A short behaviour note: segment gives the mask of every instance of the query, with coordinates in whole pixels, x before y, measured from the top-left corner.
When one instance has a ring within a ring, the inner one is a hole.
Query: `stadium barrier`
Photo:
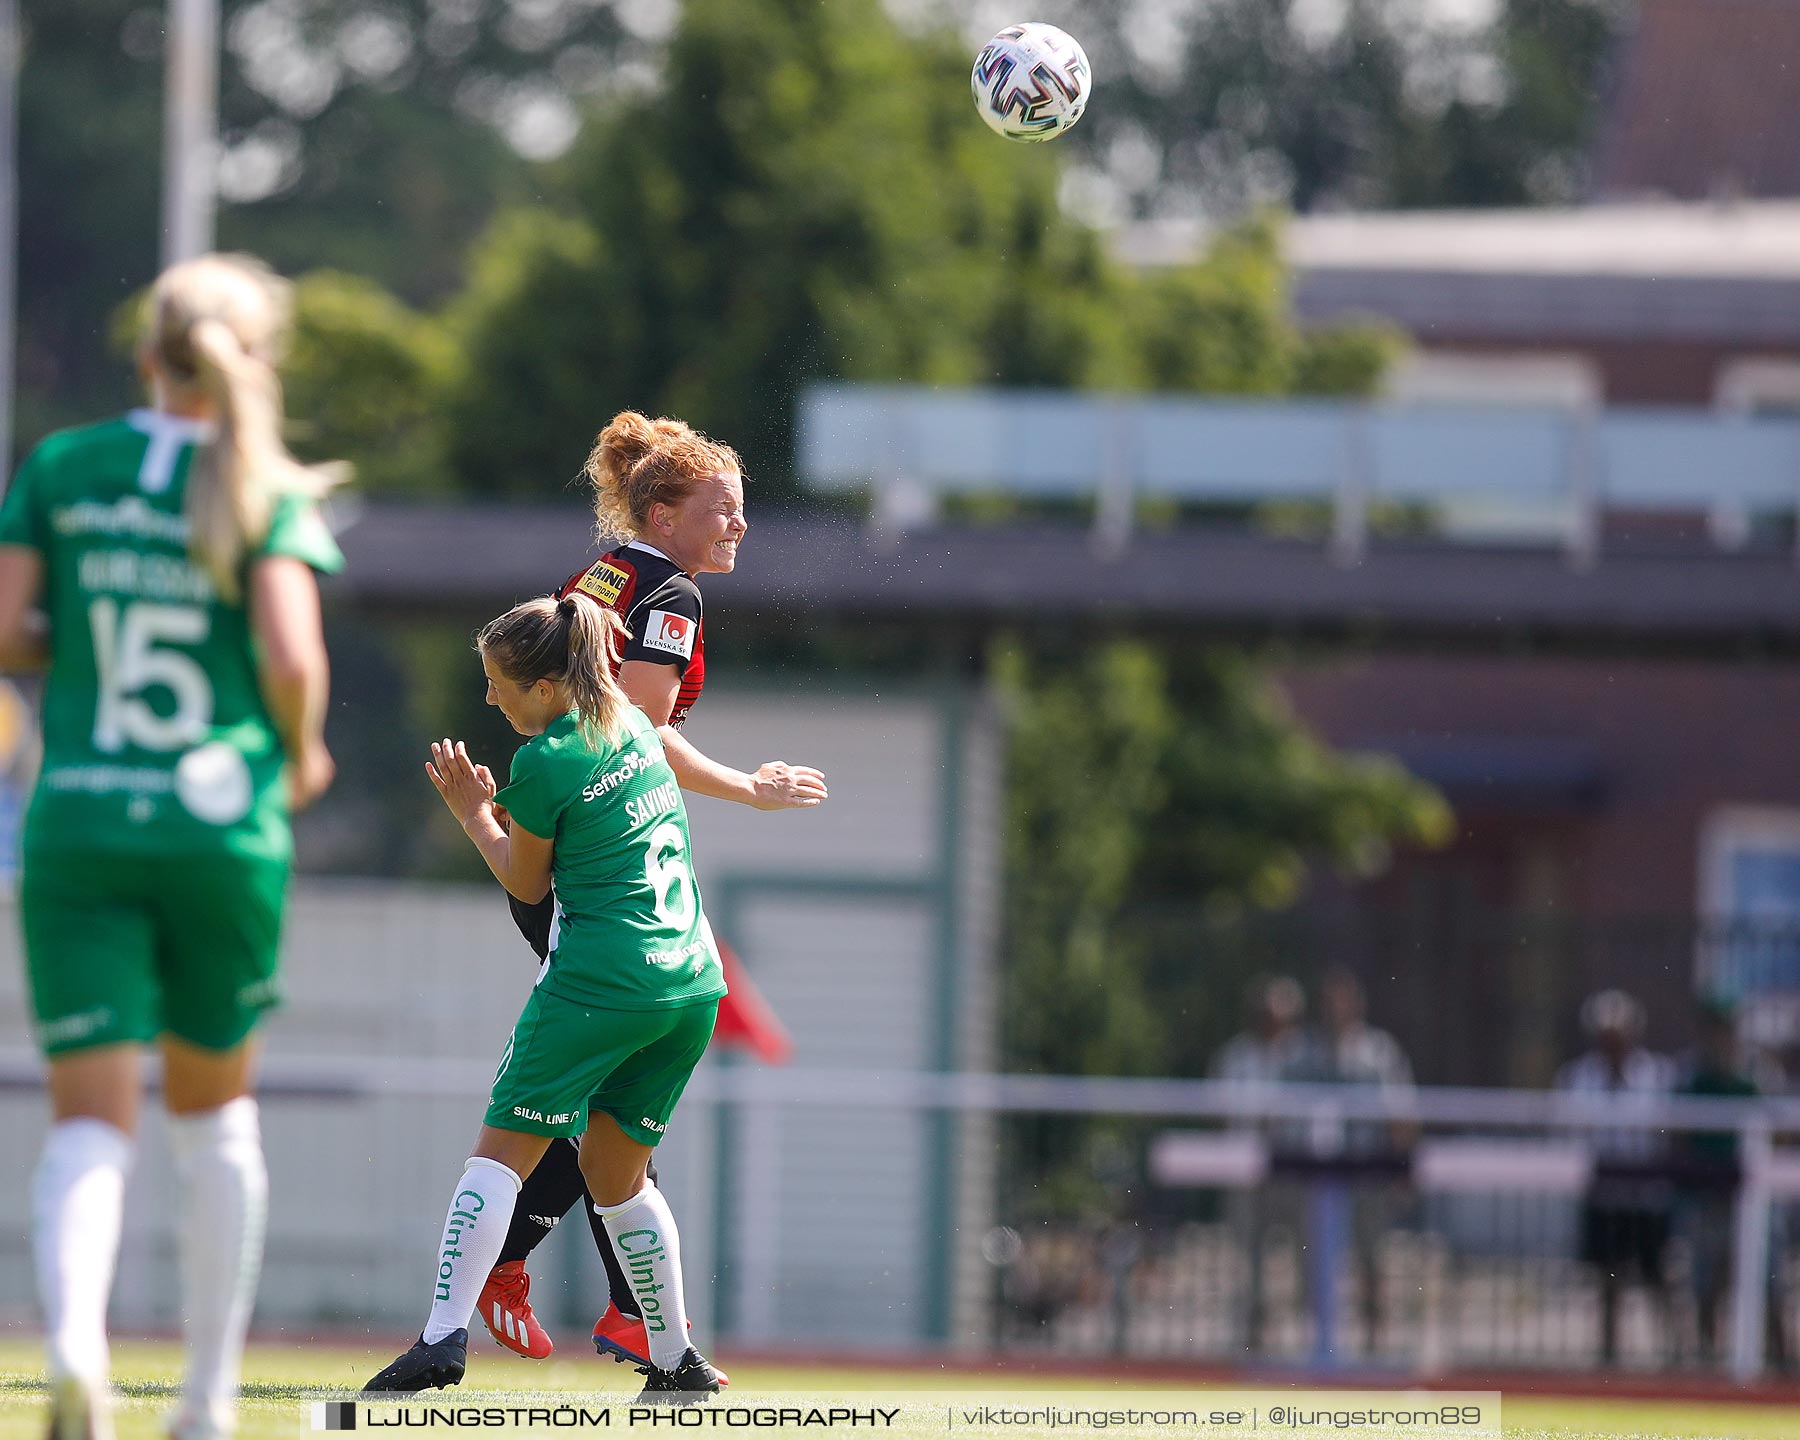
[[[1539,408],[1061,393],[821,383],[806,390],[800,408],[798,460],[801,477],[819,491],[868,491],[872,523],[901,530],[931,521],[949,496],[996,495],[1090,506],[1097,545],[1111,551],[1125,544],[1140,501],[1206,505],[1309,501],[1329,507],[1332,550],[1350,564],[1366,550],[1372,514],[1380,507],[1419,507],[1431,513],[1442,538],[1556,544],[1580,565],[1594,559],[1606,510],[1704,516],[1714,541],[1728,548],[1743,544],[1758,517],[1791,517],[1800,506],[1800,420],[1669,408]]]
[[[779,1223],[785,1201],[854,1218],[857,1175],[838,1175],[835,1191],[788,1194],[781,1137],[825,1108],[913,1118],[975,1117],[1057,1126],[1065,1142],[1086,1122],[1125,1123],[1130,1152],[1121,1172],[1099,1186],[1114,1208],[1042,1203],[1053,1175],[1001,1128],[1010,1163],[999,1165],[980,1314],[961,1313],[953,1342],[1204,1361],[1290,1361],[1329,1371],[1359,1364],[1428,1375],[1472,1367],[1593,1366],[1591,1286],[1572,1255],[1573,1212],[1602,1180],[1702,1199],[1705,1213],[1729,1217],[1728,1373],[1745,1382],[1767,1370],[1771,1317],[1793,1319],[1782,1212],[1800,1196],[1800,1102],[1430,1088],[1388,1090],[1206,1081],[710,1067],[699,1072],[684,1104],[738,1120],[731,1152],[732,1238],[714,1254],[715,1283],[736,1291],[721,1328],[738,1343],[858,1346],[892,1298],[864,1292],[828,1337],[785,1329],[784,1291],[805,1285]],[[262,1087],[273,1122],[284,1108],[323,1110],[304,1169],[318,1170],[333,1133],[341,1144],[368,1138],[370,1107],[452,1102],[463,1115],[488,1091],[488,1067],[463,1060],[271,1056]],[[1233,1328],[1270,1233],[1286,1227],[1295,1248],[1285,1339],[1246,1348]],[[1355,1329],[1347,1286],[1371,1249],[1378,1263],[1401,1271],[1417,1314],[1383,1347]],[[365,1300],[362,1318],[406,1312],[416,1256],[386,1269],[351,1243],[314,1249],[308,1265],[360,1277],[361,1291],[394,1289],[387,1302]],[[0,1099],[41,1105],[36,1057],[0,1051]],[[355,1311],[340,1298],[308,1313],[265,1286],[263,1301],[287,1323],[342,1321]],[[1506,1343],[1507,1316],[1534,1306],[1550,1343],[1534,1351]],[[1685,1154],[1681,1137],[1731,1137],[1730,1154],[1711,1163]],[[1668,1366],[1672,1340],[1637,1350],[1637,1363]],[[1424,1204],[1424,1224],[1401,1224],[1399,1197]],[[941,1153],[946,1167],[978,1168],[952,1145]],[[416,1171],[418,1155],[396,1145],[392,1165]],[[416,1204],[398,1220],[429,1229],[430,1219]],[[1636,1158],[1615,1158],[1620,1136],[1637,1143]],[[950,1236],[925,1234],[920,1249],[947,1246]],[[271,1246],[283,1244],[277,1204]],[[1519,1224],[1555,1214],[1559,1225]],[[1211,1197],[1183,1212],[1182,1197]]]

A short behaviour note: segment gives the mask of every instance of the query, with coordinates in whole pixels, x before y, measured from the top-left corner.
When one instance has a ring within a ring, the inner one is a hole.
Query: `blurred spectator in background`
[[[1575,1096],[1615,1096],[1615,1108],[1626,1120],[1634,1113],[1645,1114],[1647,1123],[1600,1126],[1588,1132],[1597,1167],[1584,1202],[1581,1223],[1581,1260],[1597,1271],[1600,1305],[1600,1358],[1609,1365],[1618,1358],[1618,1303],[1627,1277],[1634,1271],[1653,1294],[1667,1334],[1670,1300],[1663,1269],[1669,1232],[1671,1188],[1665,1179],[1617,1171],[1649,1166],[1666,1157],[1664,1143],[1647,1119],[1671,1090],[1674,1076],[1672,1062],[1647,1050],[1642,1043],[1645,1021],[1642,1005],[1623,991],[1611,989],[1592,994],[1581,1008],[1581,1024],[1592,1048],[1559,1071],[1558,1088]]]
[[[1246,1028],[1227,1041],[1214,1056],[1210,1074],[1217,1080],[1248,1082],[1273,1082],[1281,1079],[1292,1060],[1300,1038],[1299,1025],[1305,1009],[1305,994],[1297,981],[1288,976],[1258,976],[1250,982],[1245,991]]]
[[[1380,1260],[1382,1238],[1398,1222],[1407,1198],[1403,1187],[1382,1164],[1408,1150],[1416,1136],[1416,1125],[1409,1115],[1414,1082],[1410,1062],[1392,1034],[1366,1023],[1366,996],[1360,981],[1348,969],[1327,970],[1318,987],[1319,1022],[1299,1043],[1285,1074],[1289,1080],[1381,1090],[1389,1101],[1390,1121],[1363,1119],[1349,1121],[1329,1147],[1313,1136],[1313,1151],[1332,1150],[1354,1166],[1367,1167],[1353,1187],[1350,1221],[1352,1246],[1361,1283],[1362,1312],[1369,1351],[1378,1350],[1383,1314]]]
[[[1688,1168],[1676,1192],[1676,1226],[1689,1251],[1699,1359],[1704,1365],[1716,1361],[1719,1310],[1727,1290],[1733,1246],[1734,1190],[1739,1165],[1738,1136],[1732,1131],[1682,1133],[1680,1144]],[[1781,1093],[1784,1078],[1772,1063],[1750,1051],[1739,1033],[1737,1002],[1730,995],[1715,993],[1701,996],[1698,1003],[1699,1043],[1678,1065],[1675,1092],[1698,1097],[1747,1098]],[[1778,1280],[1782,1251],[1780,1231],[1770,1237],[1766,1344],[1770,1363],[1785,1367],[1789,1358]]]
[[[1395,1103],[1396,1120],[1356,1120],[1346,1125],[1341,1151],[1360,1159],[1409,1148],[1416,1130],[1408,1112],[1414,1081],[1410,1064],[1398,1041],[1388,1032],[1366,1022],[1366,996],[1360,981],[1347,969],[1328,970],[1319,985],[1319,1020],[1295,1047],[1283,1077],[1293,1081],[1379,1088]]]
[[[1210,1070],[1213,1079],[1263,1087],[1279,1083],[1296,1054],[1306,999],[1299,983],[1290,976],[1257,976],[1245,987],[1245,1029],[1226,1042],[1215,1055]],[[1255,1353],[1262,1348],[1266,1311],[1265,1267],[1271,1232],[1281,1230],[1298,1234],[1301,1213],[1300,1192],[1291,1182],[1272,1179],[1256,1190],[1233,1189],[1227,1197],[1227,1217],[1248,1269],[1236,1329],[1244,1350]]]

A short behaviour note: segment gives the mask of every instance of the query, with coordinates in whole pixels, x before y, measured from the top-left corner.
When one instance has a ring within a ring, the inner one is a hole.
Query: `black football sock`
[[[584,1184],[580,1173],[577,1147],[567,1140],[559,1139],[552,1142],[538,1165],[525,1180],[514,1209],[511,1224],[498,1263],[524,1260],[553,1230],[559,1221],[577,1204],[583,1202]]]
[[[625,1276],[601,1217],[595,1212],[593,1198],[584,1191],[583,1204],[596,1247],[606,1272],[612,1304],[621,1314],[633,1318],[642,1318],[638,1302]],[[658,1175],[652,1159],[647,1168],[648,1177],[653,1185]]]

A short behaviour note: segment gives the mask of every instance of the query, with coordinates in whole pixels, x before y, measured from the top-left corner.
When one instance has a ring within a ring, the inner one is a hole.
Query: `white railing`
[[[1717,542],[1740,544],[1755,517],[1800,509],[1800,419],[1661,408],[1549,409],[1389,405],[1315,400],[1272,400],[826,384],[808,389],[799,408],[798,463],[802,480],[820,490],[868,490],[874,523],[901,528],[929,521],[946,496],[983,493],[1091,503],[1097,540],[1105,549],[1125,543],[1140,499],[1215,504],[1311,499],[1330,505],[1334,553],[1353,561],[1366,547],[1371,509],[1388,502],[1435,508],[1447,538],[1505,538],[1559,544],[1579,563],[1594,558],[1602,512],[1611,509],[1704,514]]]
[[[1144,1169],[1157,1185],[1248,1192],[1298,1164],[1318,1200],[1338,1202],[1337,1222],[1308,1268],[1327,1277],[1342,1258],[1344,1182],[1332,1167],[1340,1156],[1354,1172],[1353,1126],[1367,1135],[1372,1121],[1415,1137],[1383,1159],[1388,1174],[1421,1195],[1578,1197],[1604,1168],[1592,1139],[1627,1131],[1654,1144],[1684,1133],[1735,1134],[1738,1160],[1732,1186],[1731,1374],[1746,1381],[1763,1372],[1771,1218],[1776,1207],[1800,1199],[1800,1098],[1708,1099],[1677,1096],[1639,1097],[1429,1087],[1390,1090],[1157,1079],[758,1068],[745,1066],[697,1072],[684,1103],[690,1117],[724,1113],[738,1121],[732,1173],[738,1335],[762,1338],[778,1334],[774,1297],[784,1280],[781,1234],[783,1130],[804,1135],[811,1113],[826,1109],[948,1116],[1134,1117],[1170,1122],[1148,1141]],[[308,1169],[332,1167],[341,1154],[360,1159],[382,1149],[382,1130],[426,1102],[472,1109],[487,1093],[492,1071],[487,1062],[287,1055],[269,1058],[261,1087],[274,1120],[284,1104],[307,1115]],[[0,1090],[23,1102],[41,1085],[41,1064],[29,1051],[0,1049]],[[854,1204],[811,1192],[809,1205]],[[1326,1335],[1331,1317],[1322,1312],[1314,1320]],[[396,1162],[415,1169],[420,1157],[403,1155]],[[1330,1304],[1328,1282],[1314,1304]]]

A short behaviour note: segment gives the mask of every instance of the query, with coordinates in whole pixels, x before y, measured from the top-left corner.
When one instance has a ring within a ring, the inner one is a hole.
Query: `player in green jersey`
[[[557,1137],[580,1135],[580,1169],[643,1312],[649,1351],[643,1401],[701,1399],[719,1390],[719,1374],[688,1342],[678,1235],[667,1201],[646,1175],[652,1152],[710,1038],[725,983],[691,868],[686,810],[656,727],[628,699],[615,677],[622,624],[616,613],[572,596],[529,601],[490,623],[477,637],[492,703],[527,740],[515,754],[504,790],[458,741],[434,742],[427,774],[509,894],[533,904],[555,888],[561,914],[555,942],[500,1062],[481,1133],[451,1200],[439,1252],[432,1309],[417,1343],[367,1383],[368,1392],[408,1392],[458,1383],[465,1370],[468,1325],[478,1296],[503,1246],[522,1182]]]
[[[276,954],[291,847],[288,812],[324,791],[334,770],[321,733],[328,685],[315,571],[336,571],[342,559],[314,503],[333,477],[298,464],[285,450],[274,358],[289,313],[285,284],[248,257],[208,256],[170,268],[153,287],[138,358],[154,407],[47,438],[20,467],[0,506],[0,667],[45,669],[42,770],[25,821],[20,909],[38,1039],[47,1056],[53,1120],[33,1182],[34,1252],[47,1326],[54,1440],[108,1436],[106,1307],[120,1234],[123,1191],[140,1106],[142,1047],[158,1044],[178,1178],[187,1372],[169,1433],[177,1440],[218,1440],[232,1430],[243,1336],[260,1260],[267,1183],[251,1081],[255,1023],[277,997]]]

